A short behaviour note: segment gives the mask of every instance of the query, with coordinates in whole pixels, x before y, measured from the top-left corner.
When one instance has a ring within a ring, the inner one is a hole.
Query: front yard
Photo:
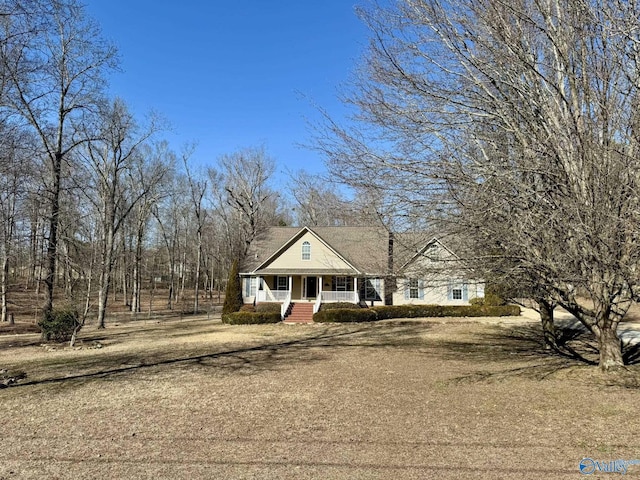
[[[637,414],[640,367],[632,366],[623,373],[605,375],[575,360],[548,355],[539,346],[537,324],[516,321],[492,322],[465,319],[392,321],[370,324],[229,326],[205,318],[112,326],[102,331],[87,328],[82,335],[82,350],[42,347],[36,335],[0,336],[0,369],[27,375],[14,386],[0,390],[3,409],[0,479],[47,478],[106,478],[335,479],[581,478],[577,465],[584,456],[600,461],[640,459]],[[640,475],[640,465],[634,465],[627,473]]]

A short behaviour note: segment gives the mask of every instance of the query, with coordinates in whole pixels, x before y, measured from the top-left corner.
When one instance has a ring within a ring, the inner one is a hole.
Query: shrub
[[[241,312],[255,312],[256,310],[256,308],[251,304],[245,304],[238,310]]]
[[[399,306],[386,306],[374,307],[370,310],[376,311],[378,320],[394,318],[440,317],[468,317],[491,316],[495,317],[500,316],[516,316],[520,315],[520,307],[513,305],[494,306],[488,305],[454,306],[426,305],[403,305]]]
[[[41,319],[38,324],[41,330],[43,340],[47,341],[62,342],[70,340],[75,330],[81,327],[80,316],[77,310],[71,306],[53,310]]]
[[[255,307],[255,311],[261,313],[276,313],[280,314],[281,308],[281,304],[279,303],[275,303],[271,302],[269,303],[258,303]]]
[[[335,302],[333,303],[325,303],[321,304],[320,311],[332,310],[337,309],[358,309],[363,308],[359,305],[354,303],[348,302]]]
[[[252,312],[232,312],[234,313],[223,314],[222,319],[223,323],[234,325],[259,324],[272,324],[281,322],[281,317],[280,313]]]
[[[480,306],[485,304],[485,300],[484,297],[475,297],[471,299],[470,298],[469,302],[471,305],[476,306]]]
[[[322,323],[331,322],[343,323],[352,322],[368,322],[377,320],[377,316],[375,311],[371,309],[364,309],[344,308],[342,309],[330,309],[317,312],[313,317],[314,322]]]
[[[225,298],[223,308],[223,313],[230,313],[239,311],[243,305],[242,288],[238,270],[238,262],[234,261],[230,270],[225,294]]]
[[[498,294],[492,293],[486,293],[484,299],[483,305],[488,306],[502,306],[506,305],[506,301],[500,296]]]

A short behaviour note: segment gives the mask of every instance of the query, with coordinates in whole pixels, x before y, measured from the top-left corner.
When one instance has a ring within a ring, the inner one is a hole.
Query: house
[[[469,304],[470,299],[484,296],[482,283],[467,278],[459,258],[438,240],[420,241],[416,235],[393,235],[380,227],[272,227],[255,241],[241,269],[244,303],[280,302],[282,317],[294,316],[292,310],[302,311],[307,318],[318,310],[322,303],[340,302],[363,303],[372,306],[388,304]]]

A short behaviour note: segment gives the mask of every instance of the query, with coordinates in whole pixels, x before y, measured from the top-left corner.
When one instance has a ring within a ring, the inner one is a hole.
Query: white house
[[[472,298],[485,296],[483,282],[467,278],[459,258],[435,238],[415,248],[416,235],[394,235],[381,228],[371,227],[272,227],[255,241],[248,257],[241,269],[244,303],[281,302],[283,318],[290,313],[292,304],[308,304],[308,315],[319,310],[321,303],[336,302],[365,303],[372,306],[387,304],[444,304],[467,305]]]

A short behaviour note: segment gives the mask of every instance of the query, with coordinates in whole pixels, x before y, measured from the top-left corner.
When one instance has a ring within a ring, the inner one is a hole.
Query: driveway
[[[624,344],[633,345],[640,343],[640,323],[636,322],[622,322],[618,327],[618,335]],[[583,324],[580,322],[571,314],[562,309],[556,309],[554,313],[554,319],[556,324],[562,327],[582,330],[587,331]],[[528,321],[540,322],[540,316],[534,309],[522,308],[522,316]]]

